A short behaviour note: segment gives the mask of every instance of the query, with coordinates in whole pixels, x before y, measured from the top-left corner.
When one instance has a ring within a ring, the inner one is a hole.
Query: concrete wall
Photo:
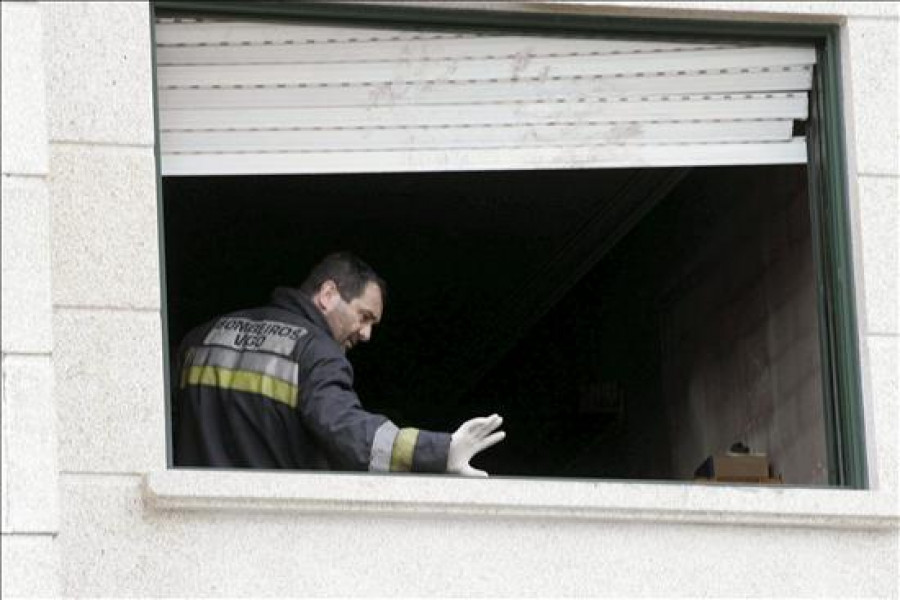
[[[45,89],[45,66],[42,59],[43,27],[42,7],[35,3],[2,3],[2,389],[2,584],[3,596],[30,592],[49,596],[59,593],[59,512],[56,419],[54,396],[50,242],[50,212],[48,188],[49,149]]]
[[[166,472],[156,183],[154,169],[149,7],[142,3],[3,3],[3,595],[266,595],[343,594],[557,595],[570,594],[897,596],[898,363],[900,356],[898,273],[897,40],[897,8],[873,3],[684,3],[602,6],[590,10],[736,18],[831,19],[844,22],[854,244],[866,410],[874,488],[866,492],[721,488],[507,480],[465,481],[431,478]]]

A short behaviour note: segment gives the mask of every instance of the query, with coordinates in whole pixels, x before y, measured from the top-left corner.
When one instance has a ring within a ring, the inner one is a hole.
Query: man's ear
[[[336,285],[333,280],[326,280],[320,287],[315,299],[318,306],[325,314],[330,313],[338,304],[341,298]]]

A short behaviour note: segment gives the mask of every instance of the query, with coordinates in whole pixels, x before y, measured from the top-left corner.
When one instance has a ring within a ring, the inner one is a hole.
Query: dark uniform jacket
[[[224,315],[188,333],[178,353],[174,400],[175,466],[445,472],[451,435],[409,428],[400,429],[385,417],[364,411],[353,388],[353,371],[340,346],[334,340],[322,313],[298,290],[283,288],[275,289],[271,305]]]

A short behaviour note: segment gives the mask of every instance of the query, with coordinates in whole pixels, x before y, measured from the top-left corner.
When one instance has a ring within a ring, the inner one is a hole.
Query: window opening
[[[827,329],[853,321],[851,312],[817,318],[816,276],[839,266],[837,252],[816,264],[825,225],[821,224],[823,165],[813,150],[813,181],[807,186],[808,97],[818,61],[833,62],[833,49],[818,53],[810,43],[699,39],[649,47],[612,35],[605,62],[617,68],[587,76],[561,51],[453,55],[453,41],[498,43],[488,35],[439,30],[376,40],[314,26],[308,47],[363,42],[415,44],[424,55],[405,61],[419,73],[441,62],[472,76],[405,81],[390,72],[380,84],[344,59],[327,66],[333,51],[305,61],[315,80],[288,85],[279,73],[290,73],[298,23],[251,22],[226,29],[229,41],[214,44],[203,36],[222,36],[221,19],[163,17],[156,30],[166,256],[168,337],[173,347],[189,327],[215,314],[262,303],[271,287],[297,281],[316,257],[336,248],[350,248],[370,261],[398,287],[377,343],[352,358],[365,408],[425,427],[451,431],[467,409],[493,403],[518,421],[507,420],[508,440],[479,460],[496,474],[689,480],[701,459],[739,443],[767,453],[773,474],[792,484],[817,485],[851,480],[834,461],[834,426],[845,436],[847,421],[824,414],[823,403],[852,409],[852,399],[835,398],[827,372],[840,366],[843,390],[853,381]],[[499,83],[500,77],[479,78],[484,59],[515,62],[502,94],[524,90],[526,99],[488,96],[464,109],[396,101],[398,87],[464,104],[471,89]],[[583,45],[591,35],[528,37],[527,42]],[[549,97],[536,84],[565,80],[578,91]],[[834,138],[815,129],[809,143],[826,147],[833,162]],[[655,71],[633,66],[649,55],[665,64]],[[495,116],[504,103],[516,107],[511,123]],[[241,54],[248,46],[267,55],[256,62]],[[436,48],[450,48],[451,61],[428,55]],[[372,102],[354,100],[347,87],[358,87]],[[678,58],[695,60],[691,69],[677,69]],[[303,106],[281,106],[288,93]],[[845,289],[834,292],[846,312]],[[840,194],[828,178],[825,194]],[[179,30],[199,39],[178,41]]]

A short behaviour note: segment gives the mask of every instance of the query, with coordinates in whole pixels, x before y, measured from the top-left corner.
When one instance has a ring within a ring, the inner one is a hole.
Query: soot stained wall
[[[724,450],[738,440],[768,455],[776,474],[781,474],[787,484],[828,485],[816,298],[805,171],[800,168],[771,168],[759,171],[711,170],[706,176],[690,180],[684,191],[695,197],[693,204],[730,212],[728,218],[721,218],[702,243],[690,245],[668,274],[660,314],[662,334],[662,390],[668,410],[669,437],[672,441],[672,476],[686,479],[707,454]]]

